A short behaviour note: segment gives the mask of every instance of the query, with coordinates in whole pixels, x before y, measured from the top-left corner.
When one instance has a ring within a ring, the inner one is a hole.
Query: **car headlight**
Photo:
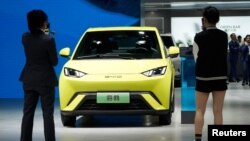
[[[79,78],[85,75],[86,75],[86,73],[78,71],[77,70],[65,67],[64,70],[64,74],[67,76],[71,77],[75,77]]]
[[[166,71],[166,67],[167,68],[165,65],[164,67],[160,67],[149,70],[142,73],[144,75],[150,77],[160,75],[164,75]]]

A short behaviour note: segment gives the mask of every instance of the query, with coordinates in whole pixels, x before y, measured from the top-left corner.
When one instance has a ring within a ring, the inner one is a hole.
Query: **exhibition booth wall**
[[[38,0],[34,1],[26,0],[0,0],[0,16],[1,20],[0,24],[1,28],[0,41],[1,45],[0,58],[0,66],[1,64],[0,75],[1,79],[0,84],[0,98],[23,98],[22,84],[18,79],[25,62],[24,50],[21,41],[21,37],[24,32],[28,31],[26,16],[27,12],[33,9],[43,9],[48,15],[51,26],[51,30],[55,32],[55,36],[58,53],[61,48],[69,47],[73,50],[78,40],[82,34],[87,28],[92,27],[121,26],[127,26],[140,25],[140,0],[107,0],[103,1],[95,0],[76,0],[72,1],[66,0],[56,0],[50,1]],[[68,59],[59,56],[59,64],[55,67],[58,78],[62,67],[62,66]],[[57,90],[56,97],[58,97],[58,87]]]

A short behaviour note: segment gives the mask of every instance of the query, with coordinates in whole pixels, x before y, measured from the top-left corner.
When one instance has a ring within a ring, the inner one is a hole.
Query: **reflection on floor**
[[[172,118],[172,124],[168,126],[160,126],[158,123],[158,118],[151,116],[96,116],[92,118],[78,117],[76,127],[72,128],[62,126],[60,116],[59,105],[57,100],[55,107],[55,117],[56,135],[57,141],[193,141],[193,135],[194,133],[193,124],[181,124],[181,113],[180,104],[181,93],[180,88],[176,88],[176,108]],[[224,108],[224,124],[250,124],[250,86],[241,87],[241,83],[229,83],[229,89],[226,96]],[[22,107],[23,101],[19,99],[0,99],[0,141],[15,141],[19,140],[20,132],[20,123],[22,115]],[[33,139],[35,141],[44,141],[43,130],[43,124],[41,108],[38,106],[35,117]],[[211,106],[212,102],[212,98],[210,96],[208,104],[208,110],[206,113],[206,117],[203,135],[204,141],[207,141],[207,124],[212,124],[213,122]]]

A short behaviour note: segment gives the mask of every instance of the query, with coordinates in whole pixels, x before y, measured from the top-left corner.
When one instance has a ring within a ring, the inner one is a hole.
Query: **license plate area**
[[[130,96],[128,92],[97,92],[96,101],[99,104],[123,104],[130,103]]]

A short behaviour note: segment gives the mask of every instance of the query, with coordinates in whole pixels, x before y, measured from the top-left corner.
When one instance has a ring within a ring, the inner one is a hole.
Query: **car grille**
[[[83,101],[84,102],[81,102],[80,106],[77,107],[77,110],[145,110],[152,109],[143,98],[139,95],[131,95],[130,98],[130,103],[126,104],[100,104],[96,103],[96,95],[87,95]]]

